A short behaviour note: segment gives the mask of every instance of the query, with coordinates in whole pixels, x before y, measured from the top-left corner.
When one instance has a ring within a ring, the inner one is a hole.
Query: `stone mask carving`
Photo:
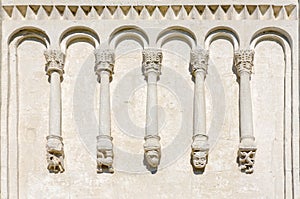
[[[202,169],[205,168],[205,167],[207,163],[207,155],[208,155],[207,151],[203,151],[197,150],[192,152],[192,163],[194,167],[194,168],[198,169]]]
[[[160,154],[158,150],[148,150],[150,151],[146,151],[145,156],[148,163],[151,167],[158,167],[160,158]]]

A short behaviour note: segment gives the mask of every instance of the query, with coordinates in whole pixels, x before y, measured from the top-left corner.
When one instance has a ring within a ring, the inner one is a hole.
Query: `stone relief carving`
[[[158,78],[161,73],[161,64],[163,56],[161,50],[157,49],[147,49],[142,52],[143,58],[143,64],[142,62],[143,71],[147,81],[147,96],[146,119],[146,130],[145,141],[144,145],[145,159],[149,166],[153,168],[157,168],[159,164],[161,155],[161,147],[159,142],[160,138],[158,135],[158,118],[157,113],[158,115],[157,108],[157,84]]]
[[[241,170],[248,174],[254,172],[253,168],[255,155],[257,149],[255,142],[255,138],[253,134],[253,125],[252,106],[250,82],[252,72],[254,55],[254,50],[240,50],[235,52],[235,65],[239,79],[239,84],[240,112],[240,142],[239,146],[238,155],[239,163]]]
[[[99,118],[99,134],[97,137],[97,173],[103,173],[103,166],[106,167],[109,173],[114,173],[113,164],[113,147],[111,134],[111,130],[110,95],[110,81],[112,81],[112,77],[114,66],[114,52],[109,49],[96,49],[95,52],[95,65],[94,69],[98,79],[97,79],[100,84]]]
[[[100,80],[101,74],[99,74],[103,71],[107,71],[109,73],[110,77],[110,81],[112,80],[112,76],[113,72],[115,59],[114,57],[114,53],[112,50],[108,49],[103,49],[105,50],[100,49],[96,49],[98,50],[95,50],[95,57],[96,61],[94,69],[97,76],[98,76],[98,80],[100,84]]]
[[[52,76],[50,75],[54,72],[58,72],[60,74],[61,80],[62,82],[63,78],[64,70],[64,65],[65,55],[59,50],[55,50],[55,49],[53,50],[48,50],[44,52],[45,60],[46,58],[45,70],[47,74],[47,75]]]
[[[161,147],[159,142],[160,138],[159,136],[151,135],[145,137],[144,152],[145,150],[145,158],[147,162],[150,166],[154,168],[158,167],[160,161],[161,153]]]
[[[242,72],[248,72],[246,73],[252,74],[253,64],[254,55],[254,51],[252,50],[242,50],[235,52],[235,65],[239,76]]]
[[[240,169],[246,173],[248,174],[253,173],[254,170],[253,167],[255,159],[256,148],[240,148],[239,151],[239,159]]]
[[[145,51],[144,49],[142,56],[143,54],[143,68],[144,74],[146,77],[148,73],[152,72],[156,73],[157,76],[161,74],[161,67],[162,57],[163,59],[162,51],[157,49],[146,49]]]
[[[50,100],[49,123],[49,136],[47,136],[47,146],[46,144],[47,151],[47,155],[48,169],[50,173],[60,173],[64,172],[64,157],[63,140],[61,136],[61,81],[63,81],[64,65],[65,55],[61,51],[53,49],[45,50],[44,54],[46,61],[45,67],[46,73],[49,77],[50,87]]]
[[[191,62],[190,60],[191,68],[191,72],[193,76],[194,80],[194,102],[193,125],[193,141],[191,146],[192,150],[191,155],[191,162],[195,170],[196,169],[204,169],[207,163],[208,157],[209,148],[208,141],[208,137],[206,134],[206,114],[205,91],[205,87],[204,83],[207,72],[209,55],[209,51],[198,48],[200,49],[195,49],[191,51]]]
[[[191,154],[192,164],[195,169],[204,169],[207,163],[208,159],[209,146],[207,141],[208,139],[208,137],[204,135],[198,135],[200,134],[193,136],[193,141],[191,146],[192,150]]]
[[[112,137],[103,135],[99,135],[98,137],[97,135],[97,173],[102,173],[103,171],[103,166],[107,168],[109,173],[113,173],[114,172],[113,163],[113,150]]]
[[[64,150],[63,146],[62,137],[53,135],[49,135],[48,137],[47,135],[47,143],[46,147],[47,153],[47,159],[48,165],[47,169],[48,169],[50,173],[60,173],[64,172]]]

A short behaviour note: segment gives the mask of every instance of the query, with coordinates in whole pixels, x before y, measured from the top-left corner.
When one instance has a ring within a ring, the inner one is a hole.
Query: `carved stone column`
[[[107,49],[105,50],[99,49],[95,51],[95,66],[94,70],[98,78],[98,82],[100,83],[100,99],[99,106],[100,104],[99,117],[99,133],[97,137],[97,173],[103,173],[103,165],[108,169],[108,172],[112,173],[114,172],[113,165],[113,147],[111,133],[111,128],[110,95],[110,82],[112,81],[112,77],[114,65],[114,55],[113,51]]]
[[[50,110],[49,119],[49,134],[47,137],[47,147],[46,145],[47,152],[48,170],[52,173],[60,173],[64,172],[64,155],[63,140],[61,136],[61,83],[63,80],[64,67],[64,63],[65,55],[59,50],[46,50],[44,53],[46,61],[45,69],[46,73],[49,77],[50,87],[50,107],[49,112]]]
[[[255,138],[253,134],[253,126],[252,105],[250,84],[250,80],[252,72],[254,55],[254,50],[240,50],[235,53],[235,65],[239,79],[239,84],[240,88],[239,91],[240,113],[240,138],[239,153],[238,151],[239,157],[239,163],[242,171],[246,173],[253,173],[253,167],[256,150],[257,150],[255,142]]]
[[[161,73],[161,64],[163,56],[161,50],[155,49],[147,49],[143,51],[143,63],[142,65],[144,74],[146,78],[147,82],[147,96],[146,119],[146,131],[144,147],[145,154],[145,158],[150,167],[157,168],[159,164],[161,155],[160,137],[158,135],[158,126],[157,97],[157,84],[158,78]]]
[[[208,154],[209,148],[208,141],[208,137],[206,133],[206,114],[205,91],[205,87],[204,83],[207,72],[209,53],[207,50],[199,49],[191,51],[191,64],[192,74],[194,78],[194,95],[193,130],[193,142],[191,146],[192,150],[191,155],[191,161],[195,169],[204,169],[206,165],[207,161]]]

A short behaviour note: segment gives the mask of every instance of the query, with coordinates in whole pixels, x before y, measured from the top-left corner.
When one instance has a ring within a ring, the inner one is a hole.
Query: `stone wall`
[[[139,1],[132,3],[126,1],[98,2],[64,1],[28,1],[2,1],[1,121],[1,198],[209,198],[299,198],[299,61],[298,3],[294,1],[271,1],[256,3],[247,1],[203,2],[190,1],[184,2]],[[199,151],[204,153],[207,160],[202,168],[193,167],[192,154]],[[159,166],[151,165],[145,155],[150,150],[159,151]],[[113,167],[113,173],[108,170],[100,171],[99,165]],[[253,60],[250,53],[245,58],[242,50],[253,50]],[[149,49],[156,53],[149,55],[145,54]],[[113,157],[106,154],[113,149]],[[198,52],[192,58],[191,52]]]

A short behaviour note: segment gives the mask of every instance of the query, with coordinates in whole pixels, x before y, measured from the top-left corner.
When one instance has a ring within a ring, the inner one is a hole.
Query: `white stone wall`
[[[7,0],[2,3],[1,121],[1,198],[230,198],[299,198],[299,76],[298,3],[294,1],[261,2],[260,5],[269,5],[264,15],[264,7],[257,7],[252,16],[247,10],[252,7],[243,6],[240,14],[237,1],[219,2],[201,2],[201,6],[206,5],[204,14],[198,14],[196,18],[188,14],[186,7],[181,7],[176,17],[177,4],[189,5],[196,12],[199,2],[174,2],[174,8],[168,7],[169,18],[163,16],[156,6],[151,17],[144,5],[150,5],[145,1],[135,2],[131,5],[140,5],[147,15],[139,14],[132,8],[128,11],[136,14],[132,18],[120,15],[121,8],[117,7],[119,15],[110,13],[107,6],[105,15],[95,15],[97,2],[92,1],[88,3],[56,1],[50,5],[66,6],[60,16],[59,11],[60,7],[54,7],[49,16],[45,11],[47,7],[40,6],[36,14],[32,11],[37,7],[19,7],[15,5],[49,5],[48,1],[28,2]],[[109,48],[114,50],[116,57],[114,67],[113,79],[110,84],[111,108],[111,124],[114,149],[114,174],[96,173],[96,150],[99,110],[99,85],[94,70],[95,61],[94,48]],[[45,70],[44,50],[56,47],[66,54],[64,70],[64,79],[61,84],[62,122],[62,133],[65,157],[64,162],[65,172],[56,174],[50,173],[47,169],[46,150],[46,137],[49,133],[49,110],[50,86]],[[257,148],[253,174],[247,174],[240,171],[237,159],[240,140],[239,85],[234,69],[234,51],[239,49],[251,49],[255,51],[253,72],[250,83],[252,97],[253,125]],[[209,50],[208,73],[205,80],[206,104],[206,122],[210,148],[206,168],[202,174],[193,171],[190,159],[193,130],[193,98],[194,84],[189,70],[190,50],[199,47]],[[163,55],[161,74],[158,83],[158,123],[161,148],[161,160],[157,172],[151,173],[146,166],[143,147],[145,132],[146,114],[147,83],[142,72],[142,50],[148,48],[161,48]],[[83,7],[79,7],[75,15],[70,14],[69,6],[75,5],[91,6],[91,10],[85,15]],[[151,5],[170,6],[173,2],[154,1]],[[283,7],[279,13],[275,6],[295,6],[290,13]],[[221,13],[221,5],[231,5],[227,13]],[[257,5],[253,2],[242,1],[242,5]],[[207,5],[219,5],[214,15],[212,10],[217,8]],[[111,6],[121,2],[104,2]],[[131,3],[123,1],[120,5],[127,6]]]

